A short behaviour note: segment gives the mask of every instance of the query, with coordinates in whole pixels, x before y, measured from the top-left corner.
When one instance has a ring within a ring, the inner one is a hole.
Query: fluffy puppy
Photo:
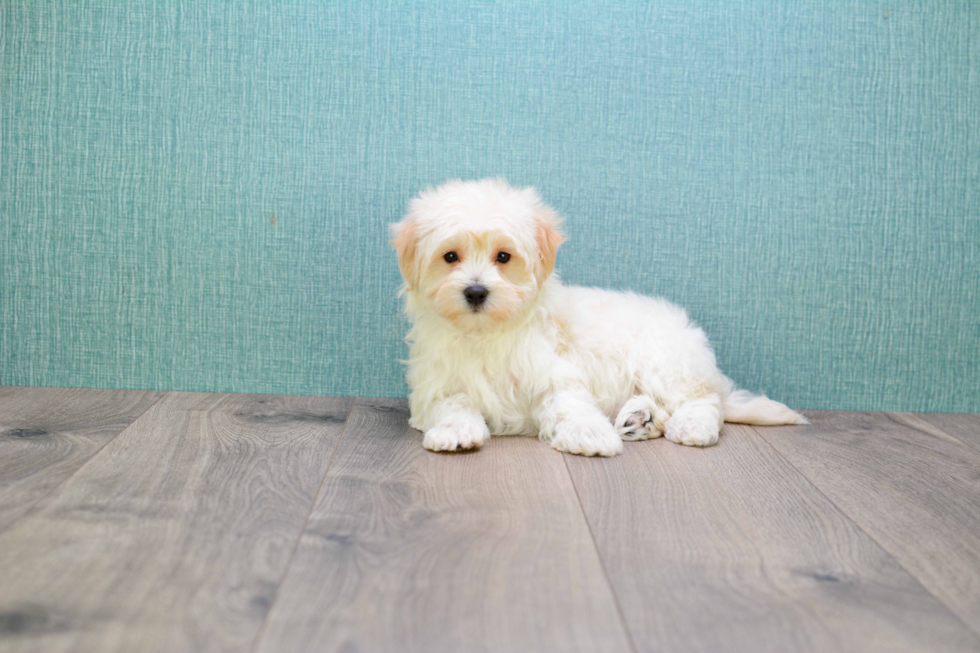
[[[564,240],[558,215],[542,202],[533,188],[514,188],[498,178],[471,182],[451,181],[412,200],[406,218],[390,227],[404,282],[405,309],[412,326],[407,338],[411,350],[407,366],[412,426],[424,432],[423,447],[437,452],[479,447],[493,434],[535,435],[560,451],[585,455],[612,456],[622,451],[622,441],[661,437],[692,447],[716,444],[723,421],[762,425],[807,423],[804,418],[781,403],[740,390],[717,368],[714,354],[703,331],[690,321],[683,309],[664,300],[634,294],[562,285],[553,272],[557,248]]]

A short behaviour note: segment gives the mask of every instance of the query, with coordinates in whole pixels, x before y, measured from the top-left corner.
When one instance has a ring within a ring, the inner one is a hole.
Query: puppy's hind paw
[[[713,394],[687,401],[674,411],[666,424],[665,435],[668,440],[683,445],[701,447],[711,446],[718,442],[720,428],[722,423],[721,398],[716,394]]]
[[[665,425],[669,417],[668,413],[657,405],[652,398],[640,395],[633,397],[625,403],[616,418],[614,425],[621,439],[627,441],[636,441],[660,437],[664,433]]]
[[[705,416],[685,411],[676,413],[667,422],[665,435],[667,439],[678,444],[689,446],[702,447],[712,446],[718,442],[719,434],[718,419],[710,415]]]
[[[622,442],[612,425],[604,418],[588,419],[580,421],[566,420],[558,424],[551,444],[558,451],[587,456],[601,456],[605,457],[614,456],[622,452]]]
[[[489,431],[485,423],[479,423],[475,420],[469,419],[456,419],[448,418],[426,432],[423,439],[423,447],[431,451],[446,452],[478,448],[489,438]]]

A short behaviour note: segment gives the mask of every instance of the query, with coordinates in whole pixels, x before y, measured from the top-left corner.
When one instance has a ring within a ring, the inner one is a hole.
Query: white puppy
[[[684,310],[663,300],[634,294],[562,285],[553,273],[557,248],[564,238],[559,229],[560,218],[529,188],[511,188],[504,180],[452,181],[412,199],[407,217],[391,228],[405,285],[406,311],[412,324],[407,378],[410,389],[411,425],[424,432],[423,446],[437,452],[479,447],[492,434],[536,435],[560,451],[586,455],[612,456],[622,451],[622,440],[641,440],[665,435],[671,442],[706,447],[717,442],[722,421],[762,425],[807,423],[805,418],[780,403],[739,390],[717,368],[714,354],[703,331],[689,320]]]

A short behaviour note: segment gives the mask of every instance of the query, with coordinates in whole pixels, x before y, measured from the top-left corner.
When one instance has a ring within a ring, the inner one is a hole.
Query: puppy
[[[689,320],[684,310],[664,300],[634,294],[562,285],[553,272],[557,249],[564,240],[558,215],[530,188],[513,188],[500,178],[469,182],[451,181],[412,200],[406,218],[390,227],[402,274],[406,313],[412,325],[407,340],[411,348],[406,374],[410,390],[411,426],[424,432],[423,447],[435,451],[452,451],[479,447],[493,434],[535,435],[560,451],[589,456],[612,456],[621,452],[623,440],[642,440],[662,436],[682,445],[705,446],[716,444],[723,421],[762,425],[807,423],[804,417],[778,402],[740,390],[717,368],[715,357],[703,331]]]

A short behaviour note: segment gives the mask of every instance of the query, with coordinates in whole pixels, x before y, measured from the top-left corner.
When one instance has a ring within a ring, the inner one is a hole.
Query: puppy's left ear
[[[566,240],[564,234],[560,231],[561,219],[556,212],[547,206],[542,205],[535,216],[538,253],[538,259],[535,271],[539,286],[543,284],[554,270],[557,247]]]
[[[418,282],[417,239],[416,226],[413,218],[409,217],[398,223],[390,225],[392,238],[390,242],[394,247],[397,253],[401,273],[411,291]]]

